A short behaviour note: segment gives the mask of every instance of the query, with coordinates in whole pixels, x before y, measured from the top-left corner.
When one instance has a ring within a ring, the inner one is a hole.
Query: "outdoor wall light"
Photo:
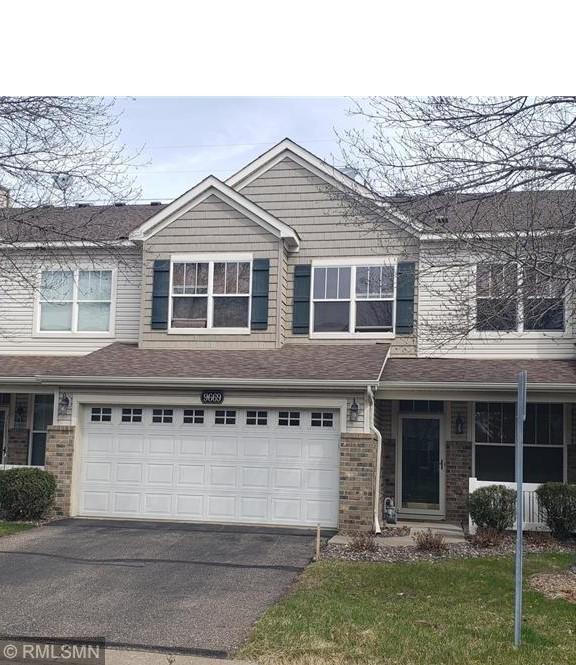
[[[460,414],[456,417],[455,422],[455,430],[456,434],[460,435],[464,434],[465,423],[463,418],[461,414]]]
[[[350,421],[354,421],[358,420],[359,412],[359,406],[354,396],[351,406],[350,404]]]

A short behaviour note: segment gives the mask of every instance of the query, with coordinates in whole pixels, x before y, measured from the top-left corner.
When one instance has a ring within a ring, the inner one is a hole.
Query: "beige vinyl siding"
[[[367,256],[384,256],[396,260],[402,259],[417,260],[418,246],[414,238],[388,221],[382,220],[377,224],[352,216],[349,206],[340,192],[303,167],[287,157],[240,190],[242,194],[293,228],[301,238],[301,251],[287,255],[287,270],[284,297],[284,340],[290,343],[347,343],[348,340],[311,340],[306,335],[292,335],[292,309],[294,265],[324,258]],[[391,340],[393,355],[415,356],[416,352],[416,336],[398,336]],[[356,338],[349,341],[355,344],[360,342],[373,343],[373,339],[360,340]]]
[[[213,195],[174,221],[144,243],[144,276],[142,295],[141,347],[146,348],[170,348],[175,349],[198,348],[274,348],[276,344],[276,312],[278,276],[278,252],[281,241],[257,224]],[[152,296],[153,262],[158,259],[169,259],[175,253],[230,253],[249,252],[256,258],[266,258],[270,260],[270,275],[268,325],[267,331],[254,331],[249,334],[201,334],[169,334],[165,331],[152,330],[150,325]]]
[[[8,250],[0,259],[0,354],[85,354],[108,345],[115,341],[137,342],[139,330],[141,275],[141,255],[139,250],[126,248],[105,250],[97,248],[81,250]],[[114,335],[105,337],[62,334],[43,335],[34,333],[35,325],[37,288],[42,269],[53,269],[72,270],[79,267],[91,269],[116,269],[115,320]]]
[[[453,251],[439,242],[424,244],[421,249],[422,265],[418,283],[419,326],[418,355],[422,357],[503,358],[526,358],[559,359],[574,358],[576,338],[573,327],[573,298],[567,298],[565,316],[567,323],[564,333],[548,333],[543,331],[517,332],[500,332],[480,333],[473,331],[467,334],[470,325],[461,317],[468,317],[462,304],[466,303],[473,313],[475,285],[474,261],[467,257],[455,256]],[[455,294],[460,292],[469,294],[461,298]],[[443,333],[444,329],[452,331],[452,336]]]

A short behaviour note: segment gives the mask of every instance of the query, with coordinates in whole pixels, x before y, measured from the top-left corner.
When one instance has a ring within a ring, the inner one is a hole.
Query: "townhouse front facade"
[[[517,371],[527,369],[529,382],[524,471],[528,482],[576,481],[576,448],[572,428],[576,388],[571,295],[562,293],[547,324],[482,331],[481,312],[499,295],[490,290],[498,277],[498,265],[478,263],[474,276],[479,328],[457,344],[438,346],[423,323],[439,315],[440,279],[451,280],[450,266],[440,275],[421,267],[445,258],[441,238],[424,238],[417,225],[390,206],[364,217],[346,195],[369,196],[356,181],[286,138],[225,182],[210,176],[168,205],[137,205],[48,209],[23,233],[20,211],[7,209],[0,275],[0,430],[3,466],[36,465],[55,473],[58,483],[57,510],[61,515],[334,528],[345,530],[380,529],[385,499],[393,501],[401,516],[465,523],[469,478],[501,482],[513,480],[514,394]]]

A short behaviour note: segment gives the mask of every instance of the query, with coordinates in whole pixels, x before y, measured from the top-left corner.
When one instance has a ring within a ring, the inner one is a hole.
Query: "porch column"
[[[75,426],[55,424],[48,426],[45,459],[45,469],[54,475],[57,483],[56,496],[54,510],[55,514],[61,516],[70,516],[70,510],[72,473]]]
[[[472,454],[471,425],[468,421],[468,402],[452,402],[448,405],[450,409],[446,446],[446,521],[461,525],[468,525],[468,513],[467,509],[469,478],[472,474]],[[462,433],[458,433],[458,423]]]
[[[340,485],[339,528],[343,531],[370,531],[373,527],[373,522],[375,475],[377,446],[376,438],[373,434],[359,433],[343,433],[341,437],[340,450]]]

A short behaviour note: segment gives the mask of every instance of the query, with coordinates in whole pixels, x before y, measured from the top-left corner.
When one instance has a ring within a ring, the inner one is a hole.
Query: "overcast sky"
[[[137,162],[144,165],[135,170],[138,183],[142,190],[142,199],[168,201],[181,194],[210,173],[223,180],[283,138],[289,137],[331,163],[341,164],[341,157],[335,132],[356,125],[358,120],[346,114],[352,103],[347,98],[200,98],[188,97],[174,98],[160,97],[152,98],[119,98],[117,104],[122,113],[120,121],[122,142],[133,152],[143,149]]]

